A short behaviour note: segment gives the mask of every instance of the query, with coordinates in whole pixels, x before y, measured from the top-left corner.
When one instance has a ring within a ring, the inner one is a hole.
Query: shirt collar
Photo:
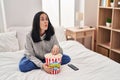
[[[42,41],[44,39],[46,34],[45,34],[41,36],[40,37]]]

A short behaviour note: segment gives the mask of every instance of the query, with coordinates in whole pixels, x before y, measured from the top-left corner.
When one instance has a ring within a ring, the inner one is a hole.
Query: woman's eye
[[[39,20],[44,21],[48,21],[48,18],[44,18],[46,19],[42,18]]]
[[[45,19],[48,21],[48,18]]]
[[[42,21],[44,21],[44,19],[39,19]]]

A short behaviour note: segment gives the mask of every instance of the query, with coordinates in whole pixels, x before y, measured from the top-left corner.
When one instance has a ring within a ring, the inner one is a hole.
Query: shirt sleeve
[[[25,54],[26,58],[27,58],[31,61],[38,67],[42,68],[43,63],[37,58],[36,58],[34,53],[35,53],[32,43],[32,39],[29,33],[26,37],[26,41],[25,50]]]
[[[58,45],[60,50],[59,49],[59,53],[63,54],[63,51],[61,47],[60,46],[55,34],[54,34],[52,38],[53,43],[53,47],[54,45]]]

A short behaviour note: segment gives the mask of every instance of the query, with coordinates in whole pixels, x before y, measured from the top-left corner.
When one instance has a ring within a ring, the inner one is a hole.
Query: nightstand
[[[91,49],[94,50],[94,34],[95,28],[92,28],[86,27],[82,29],[81,29],[74,27],[68,27],[70,28],[66,28],[66,37],[67,39],[71,38],[77,41],[79,39],[83,39],[83,43],[84,41],[84,39],[88,37],[91,37],[92,38]]]

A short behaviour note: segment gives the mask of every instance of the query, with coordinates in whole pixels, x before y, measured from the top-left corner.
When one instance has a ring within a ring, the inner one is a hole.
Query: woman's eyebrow
[[[45,17],[41,17],[39,18],[43,18]]]

